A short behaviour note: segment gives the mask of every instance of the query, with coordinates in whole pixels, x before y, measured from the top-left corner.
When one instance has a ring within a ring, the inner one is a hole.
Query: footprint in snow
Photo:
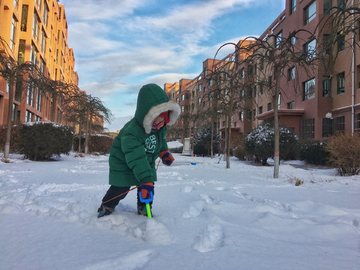
[[[210,224],[204,231],[201,235],[196,238],[195,242],[192,247],[196,250],[202,253],[218,250],[223,244],[224,240],[224,234],[222,229],[219,225],[215,224]]]

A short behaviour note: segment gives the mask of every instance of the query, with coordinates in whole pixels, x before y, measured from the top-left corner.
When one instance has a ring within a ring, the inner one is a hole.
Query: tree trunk
[[[56,121],[56,116],[55,118],[56,113],[57,103],[57,96],[58,95],[54,94],[52,96],[53,101],[53,105],[51,114],[51,118],[50,120],[55,123]]]
[[[10,78],[8,82],[9,84],[9,106],[8,111],[7,130],[5,143],[4,156],[4,160],[7,161],[8,161],[10,149],[10,141],[11,137],[12,121],[13,108],[14,88],[14,78]]]
[[[81,154],[81,128],[82,130],[81,120],[79,123],[79,135],[78,133],[79,138],[79,142],[78,153]]]
[[[231,115],[228,115],[227,124],[227,130],[228,128],[227,137],[227,145],[226,162],[226,168],[230,168],[230,162],[231,146]],[[232,111],[231,109],[230,111]]]
[[[276,67],[275,66],[276,74],[276,79],[274,103],[274,178],[279,178],[279,161],[280,163],[279,156],[279,128],[278,109],[278,105],[280,89],[280,72],[281,72],[280,68]]]
[[[213,122],[214,124],[214,119],[213,119],[214,117],[212,113],[211,120],[211,159],[213,159],[214,155],[214,145],[213,147],[214,143],[214,139],[213,141],[214,133],[214,127]]]
[[[86,131],[85,136],[85,155],[87,155],[89,151],[88,146],[89,137],[90,127],[90,113],[88,110],[87,115]]]

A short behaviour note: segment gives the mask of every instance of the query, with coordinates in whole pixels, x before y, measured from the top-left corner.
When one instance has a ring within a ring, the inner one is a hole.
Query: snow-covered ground
[[[339,177],[334,169],[322,169],[304,170],[285,163],[280,166],[280,178],[272,179],[273,167],[253,166],[232,157],[230,169],[226,169],[224,160],[195,157],[196,165],[191,165],[192,157],[175,154],[176,159],[172,167],[167,167],[162,164],[158,167],[158,181],[156,185],[152,219],[136,215],[136,194],[133,190],[120,204],[112,215],[98,219],[96,211],[108,187],[108,156],[87,156],[82,159],[64,155],[59,162],[33,162],[12,156],[13,163],[0,163],[0,269],[144,269],[148,270],[173,269],[178,270],[193,269],[292,269],[360,269],[360,176]],[[303,185],[295,186],[296,179],[304,181]]]

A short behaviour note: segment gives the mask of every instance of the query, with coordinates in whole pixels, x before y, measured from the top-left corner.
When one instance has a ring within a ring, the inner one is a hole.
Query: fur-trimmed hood
[[[144,128],[146,133],[149,134],[151,133],[152,125],[155,119],[163,112],[170,111],[169,115],[170,121],[168,125],[174,124],[180,114],[180,107],[176,102],[170,101],[166,94],[162,88],[155,84],[147,84],[141,88],[138,96],[136,112],[135,113],[135,117],[139,124],[141,124]]]

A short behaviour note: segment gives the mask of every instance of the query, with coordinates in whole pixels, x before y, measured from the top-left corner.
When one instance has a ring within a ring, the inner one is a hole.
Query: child
[[[131,186],[138,186],[137,205],[138,215],[147,215],[145,204],[138,199],[140,190],[143,199],[149,198],[149,190],[154,194],[154,183],[157,179],[155,165],[155,161],[159,156],[165,165],[171,166],[174,159],[169,151],[165,137],[168,125],[174,124],[180,113],[180,108],[178,104],[169,100],[166,94],[162,88],[155,84],[149,84],[142,87],[138,95],[137,104],[135,115],[122,129],[115,139],[110,151],[109,164],[110,168],[109,177],[109,181],[110,187],[102,200],[102,204],[98,210],[98,217],[111,214],[120,201],[125,198]]]

